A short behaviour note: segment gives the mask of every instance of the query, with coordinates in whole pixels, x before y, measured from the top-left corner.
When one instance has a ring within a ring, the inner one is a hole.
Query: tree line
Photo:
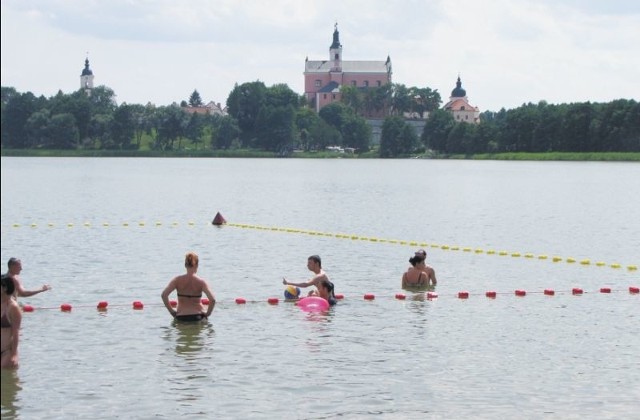
[[[442,102],[437,90],[393,84],[379,87],[359,88],[344,85],[341,89],[342,100],[324,107],[317,114],[306,99],[282,83],[267,87],[262,81],[235,84],[226,101],[227,115],[214,115],[186,112],[186,108],[202,106],[202,100],[196,89],[187,100],[167,106],[116,103],[113,90],[105,86],[94,87],[89,95],[82,89],[69,94],[60,92],[49,98],[37,97],[31,92],[21,93],[10,87],[1,87],[1,147],[18,149],[58,149],[139,150],[144,147],[164,151],[208,148],[214,150],[245,149],[261,150],[284,156],[291,154],[293,150],[323,150],[328,146],[349,147],[363,154],[374,148],[380,157],[399,157],[430,152],[441,155],[510,152],[567,151],[571,152],[640,151],[640,106],[636,101],[620,99],[609,103],[586,103],[551,105],[545,102],[524,105],[516,109],[482,113],[479,125],[456,122],[450,113],[439,108]],[[384,118],[379,145],[372,145],[372,129],[366,118],[381,114]],[[405,115],[428,116],[423,132],[418,132]]]

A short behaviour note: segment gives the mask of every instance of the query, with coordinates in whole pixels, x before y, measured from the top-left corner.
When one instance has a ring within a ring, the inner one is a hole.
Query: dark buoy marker
[[[227,223],[226,219],[222,216],[220,212],[217,212],[217,213],[212,221],[212,225],[219,226],[220,226]]]

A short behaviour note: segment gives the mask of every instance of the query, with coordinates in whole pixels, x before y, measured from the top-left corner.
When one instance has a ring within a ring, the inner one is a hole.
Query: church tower
[[[81,86],[80,88],[85,90],[85,91],[89,96],[94,86],[93,83],[94,76],[92,71],[89,67],[89,61],[87,56],[85,61],[85,65],[80,77]]]
[[[339,40],[339,32],[337,29],[337,23],[336,21],[334,28],[332,45],[330,47],[330,62],[332,63],[330,71],[333,72],[342,72],[342,46]]]
[[[479,108],[470,104],[468,100],[466,90],[462,86],[461,78],[458,75],[456,86],[452,91],[448,103],[444,105],[444,109],[452,113],[455,120],[459,122],[464,122],[476,124],[480,122],[480,113]]]

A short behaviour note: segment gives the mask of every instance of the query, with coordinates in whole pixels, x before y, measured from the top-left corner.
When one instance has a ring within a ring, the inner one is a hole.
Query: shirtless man
[[[8,271],[6,274],[11,277],[14,281],[15,288],[14,297],[29,297],[51,289],[51,287],[47,284],[43,284],[41,288],[36,290],[26,290],[23,286],[19,276],[22,270],[21,260],[13,257],[8,260]]]
[[[283,278],[283,285],[290,285],[303,288],[311,286],[315,286],[317,290],[313,290],[309,292],[309,296],[318,294],[317,288],[318,290],[319,285],[322,280],[328,280],[328,278],[321,266],[321,258],[317,255],[313,255],[308,258],[307,264],[307,268],[315,274],[311,279],[306,282],[296,283],[290,282],[285,278]]]
[[[428,285],[435,286],[437,282],[434,269],[429,265],[426,264],[426,260],[427,254],[423,248],[415,252],[415,257],[422,257],[424,266],[421,270],[427,275]]]

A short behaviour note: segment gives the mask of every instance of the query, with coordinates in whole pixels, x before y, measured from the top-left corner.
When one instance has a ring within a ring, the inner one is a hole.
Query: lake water
[[[1,158],[1,262],[15,255],[23,261],[22,279],[27,289],[50,283],[52,291],[19,300],[36,308],[23,316],[18,371],[2,371],[2,418],[262,418],[307,419],[350,418],[416,419],[433,418],[637,418],[640,407],[640,295],[628,291],[640,284],[640,200],[640,165],[635,163],[602,163],[394,160]],[[175,325],[160,300],[160,292],[172,277],[183,272],[184,254],[191,249],[200,255],[200,274],[209,280],[218,300],[211,322],[204,325]],[[305,260],[316,253],[344,299],[327,313],[308,314],[289,302],[268,305],[268,297],[283,297],[282,277],[300,281],[310,278]],[[400,279],[414,250],[424,246],[438,277],[437,299],[400,289]],[[210,222],[219,211],[230,223],[216,228]],[[109,301],[107,312],[96,311],[98,301]],[[142,301],[144,310],[133,310],[133,301]],[[59,310],[62,303],[73,305],[70,313]],[[458,299],[459,291],[469,291],[469,299]],[[247,305],[236,305],[235,297],[245,297]],[[489,290],[498,292],[494,300],[484,296]],[[526,297],[515,296],[514,290],[526,290]],[[584,289],[583,295],[572,295],[575,287]],[[374,294],[375,300],[363,300],[364,293]],[[600,293],[600,287],[611,287],[612,293]],[[553,288],[554,297],[541,293]]]

